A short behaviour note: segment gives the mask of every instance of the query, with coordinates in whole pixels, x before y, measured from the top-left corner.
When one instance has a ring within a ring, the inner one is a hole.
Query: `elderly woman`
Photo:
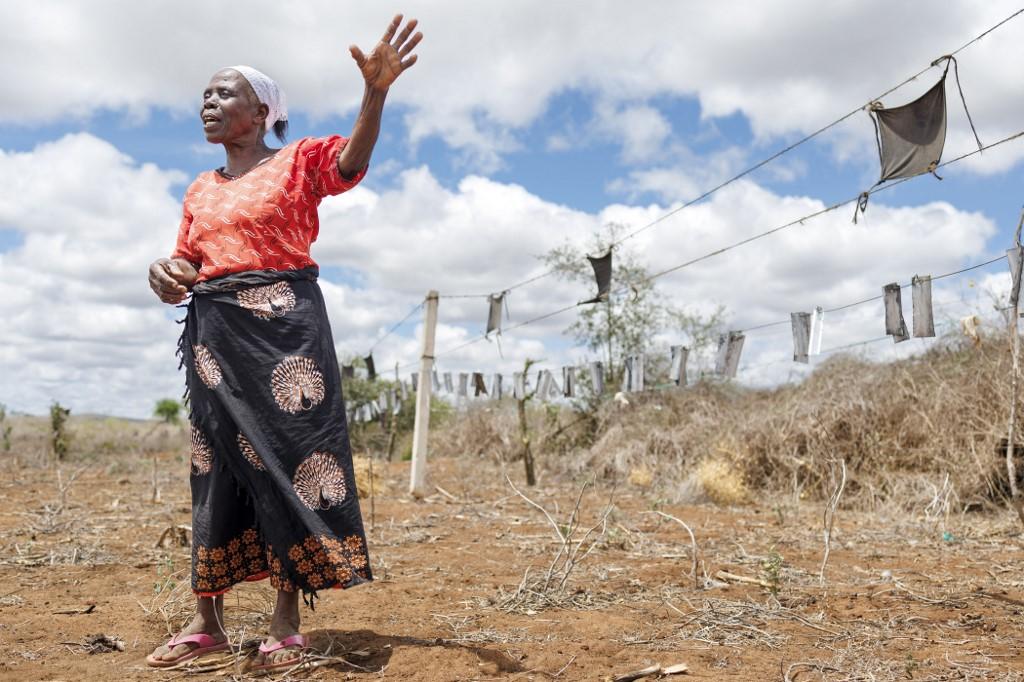
[[[372,580],[353,472],[337,360],[310,246],[318,234],[317,206],[324,197],[346,191],[362,180],[378,135],[384,101],[391,83],[417,60],[413,50],[422,38],[413,19],[403,27],[399,14],[368,56],[354,45],[350,51],[365,80],[364,97],[351,137],[304,138],[275,150],[263,138],[271,129],[283,143],[288,121],[283,94],[271,79],[249,66],[227,67],[214,74],[205,90],[200,114],[207,141],[225,146],[226,161],[223,167],[200,174],[185,193],[183,218],[172,257],[156,260],[149,268],[149,284],[163,303],[179,304],[192,292],[178,353],[186,370],[191,412],[192,587],[197,599],[196,616],[184,629],[146,659],[151,666],[165,667],[228,647],[223,618],[223,594],[240,581],[269,578],[278,596],[268,635],[254,666],[259,669],[279,668],[297,663],[307,640],[300,634],[299,593],[312,606],[319,590],[350,587]]]

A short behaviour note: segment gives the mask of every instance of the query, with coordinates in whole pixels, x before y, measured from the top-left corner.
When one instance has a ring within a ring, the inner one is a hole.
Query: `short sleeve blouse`
[[[337,156],[347,143],[347,138],[335,135],[323,138],[304,138],[283,147],[272,158],[232,181],[214,170],[201,173],[188,188],[184,197],[183,216],[172,258],[182,258],[197,266],[200,281],[244,271],[300,269],[316,265],[309,253],[311,244],[316,240],[319,228],[317,207],[324,197],[339,194],[353,188],[365,175],[365,168],[350,179],[343,178],[337,165]]]

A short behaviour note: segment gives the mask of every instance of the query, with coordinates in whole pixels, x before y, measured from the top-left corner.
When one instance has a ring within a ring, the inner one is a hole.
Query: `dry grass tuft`
[[[654,480],[653,474],[645,465],[631,469],[628,478],[629,483],[637,487],[646,488],[650,487]]]
[[[745,504],[751,500],[750,491],[744,479],[742,471],[725,458],[713,456],[701,461],[696,470],[695,477],[705,495],[714,503],[723,506],[733,506]]]
[[[368,457],[353,455],[353,466],[357,489],[360,497],[369,497],[371,493],[379,495],[386,491],[387,484],[381,474],[384,463],[378,462],[371,475],[371,463]]]

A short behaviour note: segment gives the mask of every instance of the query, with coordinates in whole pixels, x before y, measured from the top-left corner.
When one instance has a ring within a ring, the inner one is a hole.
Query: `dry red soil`
[[[614,490],[614,509],[600,522],[613,491],[603,484],[582,496],[577,541],[594,525],[594,549],[571,570],[562,591],[515,596],[525,572],[543,577],[562,543],[543,513],[511,490],[499,465],[466,459],[431,462],[431,485],[444,489],[421,502],[406,497],[407,463],[378,464],[385,488],[363,503],[377,582],[345,592],[326,592],[312,613],[304,607],[304,630],[313,633],[321,667],[277,676],[286,679],[419,680],[602,680],[653,665],[687,664],[689,673],[667,679],[752,680],[1024,680],[1024,557],[1020,527],[1007,515],[935,516],[934,509],[888,516],[839,509],[825,583],[818,580],[823,551],[821,505],[777,503],[734,509],[666,504],[639,487]],[[69,485],[68,481],[85,463],[66,463],[60,472],[7,461],[0,470],[0,680],[249,680],[244,656],[202,659],[210,669],[150,670],[144,657],[189,615],[187,532],[169,532],[162,547],[155,546],[166,529],[190,523],[186,461],[179,453],[166,453],[151,464],[113,457],[94,461]],[[257,582],[239,587],[226,597],[226,624],[235,642],[256,641],[267,622],[270,586]],[[565,527],[582,482],[546,480],[536,490],[518,486]],[[657,511],[673,515],[693,528],[699,550],[699,581],[693,580],[691,540],[683,526]],[[123,651],[90,644],[97,634],[123,644]],[[705,580],[722,570],[753,582]],[[160,500],[153,502],[154,469]]]

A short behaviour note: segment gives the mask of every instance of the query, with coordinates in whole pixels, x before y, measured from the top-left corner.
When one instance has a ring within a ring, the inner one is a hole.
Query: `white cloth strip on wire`
[[[643,353],[633,355],[633,364],[631,376],[631,392],[641,392],[645,390],[645,357]]]
[[[563,379],[562,392],[564,397],[574,398],[576,394],[575,385],[575,368],[570,366],[562,368]]]
[[[734,378],[737,372],[744,342],[746,337],[742,332],[730,331],[725,334],[720,335],[718,351],[716,359],[716,373],[725,377]]]
[[[1024,267],[1024,247],[1016,246],[1006,251],[1007,259],[1011,275],[1011,288],[1009,298],[1009,305],[1012,307],[1018,305],[1021,283],[1022,267]]]
[[[590,374],[593,394],[596,396],[601,396],[604,392],[604,369],[602,361],[594,361],[590,363]]]
[[[551,388],[552,377],[548,370],[541,370],[538,377],[538,382],[536,396],[545,402],[548,398]]]
[[[820,355],[822,346],[824,313],[822,306],[817,306],[812,313],[809,347],[809,356],[815,356]]]
[[[549,387],[546,399],[554,399],[561,396],[562,390],[556,377],[550,370],[545,370],[549,379]]]
[[[913,332],[915,338],[935,337],[935,329],[933,317],[932,294],[932,280],[930,275],[920,276],[915,275],[912,279],[912,298]]]
[[[686,368],[689,350],[686,346],[680,345],[674,345],[670,347],[671,358],[670,373],[670,380],[677,386],[685,386],[687,383],[686,372]]]
[[[485,336],[489,335],[492,331],[496,331],[499,335],[501,332],[501,314],[505,293],[488,296],[488,302],[489,308]]]

